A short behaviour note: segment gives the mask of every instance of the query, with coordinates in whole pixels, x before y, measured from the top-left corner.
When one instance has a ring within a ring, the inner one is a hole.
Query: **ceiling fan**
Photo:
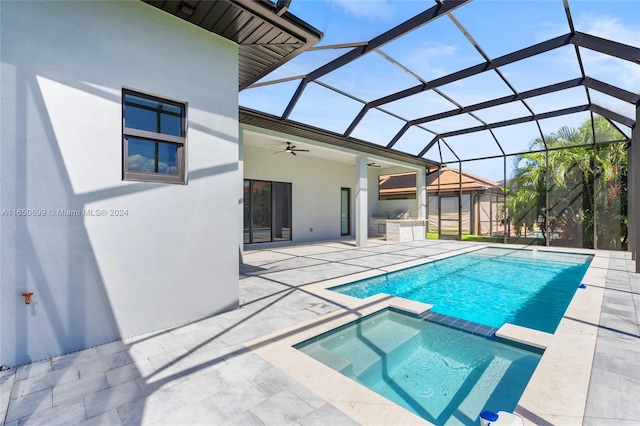
[[[377,164],[374,162],[367,162],[367,167],[371,167],[378,168],[382,167],[381,165]],[[355,167],[355,164],[352,164],[352,167]]]
[[[296,152],[311,152],[307,149],[297,149],[296,146],[291,144],[291,142],[287,142],[287,146],[285,150],[283,151],[278,151],[273,153],[275,154],[284,152],[289,153],[291,153],[293,155],[297,155]]]

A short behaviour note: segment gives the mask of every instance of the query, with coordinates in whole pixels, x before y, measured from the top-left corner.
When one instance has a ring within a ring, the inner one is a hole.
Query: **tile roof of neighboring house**
[[[440,192],[447,192],[459,191],[460,175],[462,176],[462,191],[472,191],[483,190],[489,188],[500,187],[499,183],[483,177],[475,175],[465,171],[460,174],[458,170],[448,167],[442,167],[440,173]],[[379,191],[380,195],[416,194],[416,176],[414,172],[389,175],[381,175],[380,180]],[[438,191],[438,172],[435,171],[427,175],[426,182],[427,188],[427,192],[433,193]]]
[[[409,193],[416,194],[416,176],[415,172],[404,173],[391,175],[380,175],[379,190],[380,195],[402,194]]]
[[[475,175],[465,171],[460,172],[454,168],[446,167],[442,167],[439,174],[435,171],[427,175],[426,182],[427,188],[427,192],[438,192],[438,176],[440,176],[440,191],[444,192],[459,191],[460,177],[461,175],[461,185],[463,191],[483,190],[489,188],[498,187],[499,183],[486,178]]]

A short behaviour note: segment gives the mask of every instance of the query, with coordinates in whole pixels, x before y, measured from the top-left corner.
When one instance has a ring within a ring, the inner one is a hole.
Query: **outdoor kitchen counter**
[[[426,237],[426,219],[404,219],[396,220],[388,219],[386,222],[386,241],[396,241],[400,242],[407,241],[424,240]]]

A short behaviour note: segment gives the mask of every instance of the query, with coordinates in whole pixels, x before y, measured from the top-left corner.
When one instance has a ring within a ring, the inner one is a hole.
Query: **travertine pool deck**
[[[401,304],[406,309],[421,311],[424,306],[382,296],[361,301],[323,289],[328,285],[389,271],[485,246],[473,243],[433,240],[399,243],[370,240],[367,248],[355,248],[351,240],[269,248],[245,251],[240,276],[241,309],[192,323],[13,368],[0,373],[0,417],[2,424],[181,425],[197,424],[286,425],[427,424],[420,419],[359,386],[352,388],[320,368],[315,361],[288,357],[287,343],[388,304]],[[507,327],[499,331],[509,337],[548,347],[516,411],[530,424],[640,425],[640,404],[636,403],[640,390],[640,274],[634,274],[629,253],[599,251],[583,281],[588,288],[578,291],[555,335],[542,335]],[[295,371],[300,361],[305,368],[305,376]]]

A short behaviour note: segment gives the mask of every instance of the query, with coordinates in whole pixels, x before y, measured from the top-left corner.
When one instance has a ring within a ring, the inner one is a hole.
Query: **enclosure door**
[[[461,237],[460,232],[463,234],[471,234],[471,198],[470,194],[462,194],[462,204],[459,206],[460,198],[457,196],[440,196],[440,236],[452,236]],[[437,211],[436,209],[435,216],[430,216],[430,232],[432,228],[431,222],[437,220]],[[435,199],[430,201],[430,209],[432,204],[437,209],[437,196]],[[437,222],[434,227],[437,229]]]
[[[459,215],[458,206],[459,202],[457,196],[440,196],[441,209],[440,212],[441,216],[440,221],[440,235],[459,235]]]

